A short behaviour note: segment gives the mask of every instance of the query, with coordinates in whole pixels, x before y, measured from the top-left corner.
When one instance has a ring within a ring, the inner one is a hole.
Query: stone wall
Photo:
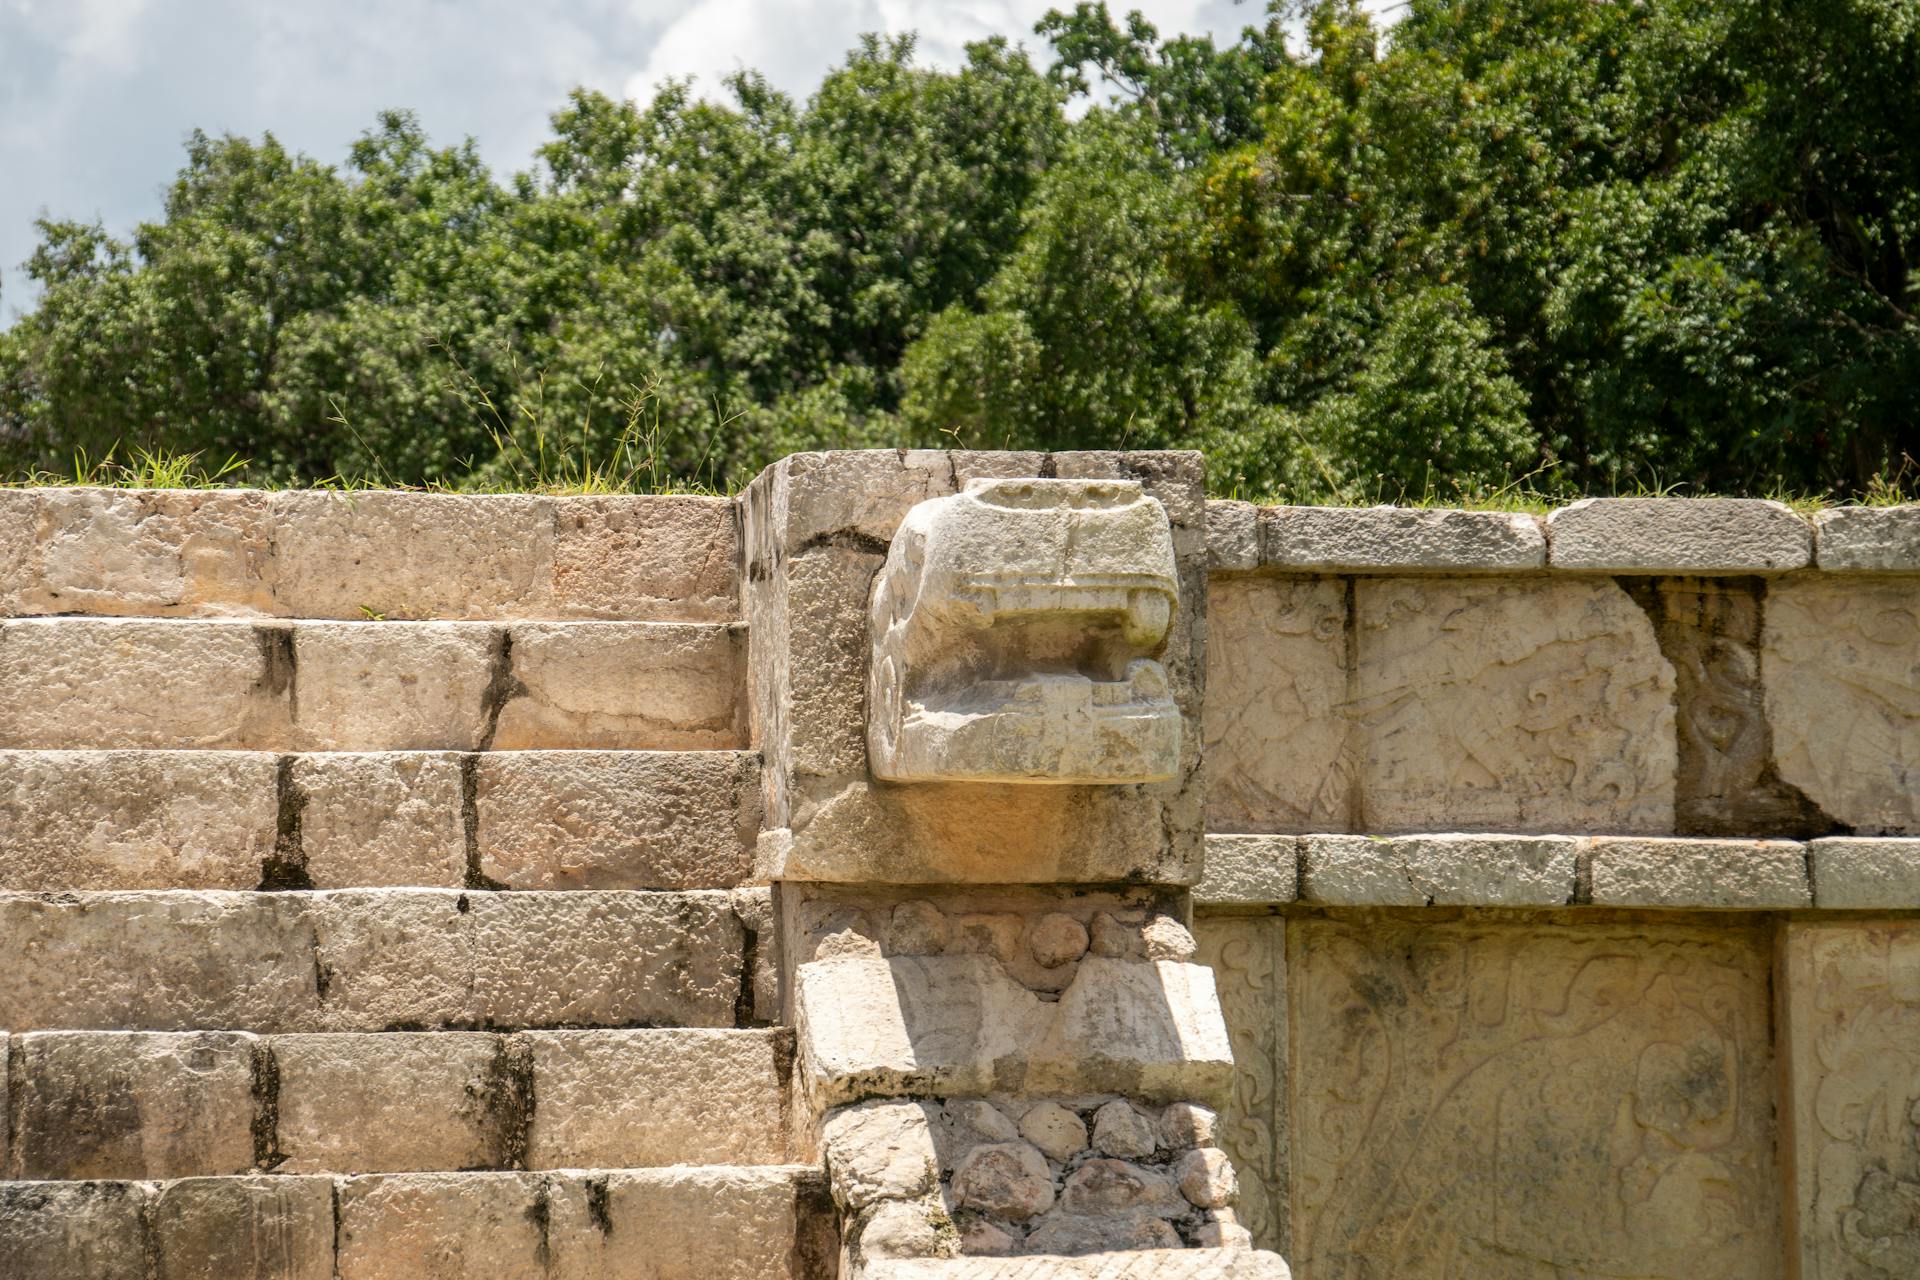
[[[1211,506],[1206,873],[1194,893],[1200,955],[1214,967],[1237,1063],[1224,1143],[1240,1169],[1243,1220],[1306,1280],[1438,1279],[1446,1276],[1875,1279],[1920,1274],[1920,680],[1920,508],[1833,511],[1808,519],[1770,502],[1628,500],[1580,503],[1542,518],[1494,513]]]

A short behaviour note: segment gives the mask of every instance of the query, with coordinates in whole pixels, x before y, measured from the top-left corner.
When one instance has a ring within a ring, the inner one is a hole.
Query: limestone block
[[[478,850],[482,875],[514,889],[670,889],[730,887],[751,879],[753,840],[759,824],[758,761],[746,752],[566,752],[490,752],[478,758],[475,776]]]
[[[1209,830],[1257,832],[1345,831],[1356,781],[1354,760],[1349,759],[1351,725],[1344,713],[1348,679],[1346,587],[1338,580],[1303,578],[1220,579],[1209,584],[1209,685],[1203,711],[1204,756]]]
[[[1881,508],[1845,507],[1818,512],[1813,519],[1816,561],[1821,570],[1831,572],[1920,572],[1920,503]]]
[[[221,1032],[165,1033],[52,1032],[20,1035],[12,1045],[12,1139],[8,1177],[63,1179],[133,1179],[240,1173],[254,1166],[254,1087],[256,1042],[252,1036]]]
[[[554,522],[552,585],[555,616],[726,623],[738,615],[735,573],[738,551],[733,501],[722,497],[606,495],[553,498]]]
[[[473,944],[473,999],[476,1015],[489,1025],[506,1027],[641,1026],[733,1027],[742,983],[744,931],[724,892],[666,893],[637,892],[523,892],[469,894]]]
[[[956,1228],[941,1201],[929,1197],[918,1201],[889,1201],[873,1206],[848,1223],[847,1255],[854,1271],[871,1260],[900,1257],[943,1256],[951,1253]]]
[[[23,585],[21,613],[205,616],[271,614],[274,549],[266,494],[255,491],[118,490],[93,488],[48,488],[38,492],[36,577]]]
[[[1920,1274],[1920,1042],[1920,924],[1907,920],[1865,924],[1793,923],[1786,927],[1782,970],[1790,1099],[1793,1182],[1797,1202],[1796,1274],[1808,1280],[1866,1280]]]
[[[0,1276],[8,1280],[151,1280],[147,1264],[147,1232],[142,1219],[152,1192],[140,1182],[52,1182],[0,1182]]]
[[[1545,519],[1550,563],[1555,569],[1610,573],[1754,573],[1779,572],[1807,567],[1813,558],[1811,525],[1782,503],[1756,499],[1616,498],[1582,500],[1554,511]]]
[[[712,1167],[624,1171],[552,1179],[550,1210],[551,1280],[832,1280],[838,1250],[831,1203],[826,1200],[817,1171],[791,1168],[748,1169]]]
[[[833,1111],[822,1124],[822,1145],[835,1200],[844,1213],[853,1213],[884,1199],[912,1199],[933,1193],[940,1183],[941,1163],[928,1116],[931,1103],[874,1101]]]
[[[287,684],[292,670],[281,630],[244,623],[104,618],[45,618],[0,623],[0,746],[19,748],[226,748],[275,745],[285,732]]]
[[[1163,1133],[1172,1145],[1218,1145],[1230,1154],[1241,1182],[1238,1215],[1260,1247],[1290,1252],[1290,1156],[1289,1020],[1274,1013],[1288,1007],[1286,923],[1282,917],[1201,914],[1195,919],[1200,961],[1213,971],[1235,1061],[1231,1093],[1213,1123],[1174,1134],[1180,1103],[1162,1116]]]
[[[496,1035],[437,1031],[277,1036],[271,1045],[279,1076],[277,1149],[286,1158],[276,1169],[289,1173],[346,1172],[398,1172],[509,1167],[526,1156],[526,1118],[533,1101],[527,1057]]]
[[[449,753],[411,752],[354,753],[342,752],[295,757],[291,763],[291,781],[299,803],[298,836],[302,863],[313,888],[400,886],[460,887],[466,884],[466,853],[462,806],[462,757]]]
[[[1206,503],[1209,569],[1214,572],[1245,572],[1257,570],[1261,564],[1260,529],[1260,508],[1249,502],[1234,500],[1211,500]]]
[[[478,623],[329,622],[299,624],[292,628],[294,661],[293,747],[306,751],[387,750],[471,750],[483,744],[487,727],[487,697],[500,643],[496,628]]]
[[[1275,506],[1261,510],[1262,559],[1266,566],[1293,572],[1484,572],[1538,570],[1546,565],[1547,543],[1537,518],[1523,513],[1382,507],[1363,508]]]
[[[0,751],[0,888],[24,891],[172,888],[249,889],[259,885],[263,861],[274,851],[277,816],[274,757],[249,752]]]
[[[873,1096],[983,1094],[1012,1079],[1030,1093],[1124,1092],[1143,1099],[1214,1098],[1230,1087],[1231,1057],[1209,970],[1175,962],[1132,962],[1089,956],[1055,1003],[1013,981],[996,961],[979,955],[886,958],[848,955],[805,962],[796,971],[796,1021],[801,1070],[818,1110]]]
[[[1812,877],[1814,905],[1822,909],[1856,908],[1905,910],[1920,909],[1920,839],[1840,837],[1815,840],[1808,845],[1808,859]]]
[[[1599,906],[1738,909],[1756,910],[1812,907],[1804,845],[1790,841],[1763,841],[1601,838],[1591,840],[1592,903]]]
[[[385,491],[343,492],[292,490],[271,495],[277,606],[282,613],[296,617],[360,619],[371,613],[394,619],[480,619],[522,615],[545,607],[553,587],[554,500],[529,494],[476,496]]]
[[[1160,662],[1179,597],[1171,530],[1162,507],[1133,481],[983,480],[970,481],[962,493],[918,504],[897,529],[872,594],[868,714],[869,765],[877,777],[894,781],[971,781],[1125,783],[1160,781],[1176,776],[1180,753],[1180,716]]]
[[[785,1114],[790,1039],[786,1031],[661,1029],[524,1033],[516,1038],[530,1050],[534,1096],[538,1099],[527,1134],[526,1160],[532,1168],[635,1167],[689,1163],[741,1165],[780,1163],[786,1158]]]
[[[761,879],[903,884],[1081,882],[1189,883],[1198,876],[1200,853],[1198,822],[1184,798],[1167,799],[1146,788],[921,783],[907,786],[850,782],[814,803],[809,799],[798,806],[804,827],[760,840],[755,874]]]
[[[1920,657],[1914,642],[1920,631],[1920,578],[1857,580],[1811,576],[1774,583],[1768,591],[1762,657],[1766,705],[1780,778],[1800,790],[1837,824],[1844,824],[1858,835],[1920,835]]]
[[[27,594],[34,586],[39,569],[36,542],[36,532],[39,491],[34,489],[0,488],[0,616],[10,616],[24,611]]]
[[[1574,898],[1576,864],[1582,841],[1565,836],[1515,837],[1442,834],[1427,836],[1385,837],[1332,835],[1302,837],[1301,900],[1340,906],[1451,906],[1552,907],[1568,905]]]
[[[214,1280],[227,1277],[255,1280],[334,1280],[333,1198],[330,1178],[277,1176],[272,1177],[186,1179],[157,1186],[150,1210],[156,1280]]]
[[[10,976],[0,987],[0,1025],[15,1031],[46,1029],[178,1030],[211,1027],[269,1030],[302,1026],[317,1015],[313,945],[305,904],[294,895],[205,892],[93,893],[55,897],[0,894],[0,971]]]
[[[499,750],[538,748],[673,749],[725,749],[746,745],[739,707],[743,676],[740,638],[726,627],[710,625],[603,622],[518,624],[509,630],[512,682],[490,745]]]
[[[1299,838],[1291,836],[1209,834],[1205,841],[1205,868],[1200,882],[1193,888],[1194,901],[1211,905],[1255,905],[1291,903],[1297,898],[1299,885]]]
[[[1425,924],[1374,919],[1293,921],[1289,929],[1293,1027],[1293,1259],[1314,1277],[1391,1276],[1399,1280],[1494,1274],[1512,1258],[1541,1274],[1636,1276],[1656,1280],[1766,1280],[1781,1275],[1782,1252],[1774,1137],[1769,998],[1769,927],[1467,923]]]
[[[1243,1249],[1190,1248],[1155,1248],[1120,1252],[1098,1252],[1075,1257],[969,1258],[947,1260],[925,1259],[888,1261],[862,1270],[860,1280],[1289,1280],[1289,1268],[1277,1254]]]
[[[450,890],[372,890],[331,890],[310,895],[311,963],[321,1005],[317,1020],[285,1026],[284,1030],[381,1031],[395,1026],[432,1027],[470,1023],[476,1014],[474,991],[475,942],[464,895]]]
[[[775,721],[784,733],[790,767],[798,774],[826,777],[865,773],[868,765],[864,693],[868,680],[868,606],[872,582],[884,559],[865,544],[848,547],[829,545],[797,554],[785,565],[786,642],[781,684],[766,693],[782,701]],[[763,635],[755,618],[755,636]]]
[[[1360,579],[1355,594],[1358,663],[1353,678],[1351,711],[1365,726],[1362,828],[1386,833],[1440,829],[1527,832],[1600,831],[1661,834],[1673,830],[1675,770],[1673,671],[1660,652],[1649,619],[1618,586],[1605,580],[1532,578],[1507,580]],[[1275,741],[1286,742],[1291,724],[1274,725]]]
[[[337,1181],[337,1280],[468,1280],[479,1275],[494,1280],[548,1280],[545,1182],[536,1175],[509,1173],[416,1173],[345,1178]]]

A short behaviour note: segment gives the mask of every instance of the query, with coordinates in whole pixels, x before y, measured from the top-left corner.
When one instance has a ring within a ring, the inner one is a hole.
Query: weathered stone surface
[[[475,943],[466,904],[487,895],[469,896],[446,890],[342,890],[310,895],[307,920],[312,939],[309,962],[320,1008],[312,1017],[280,1017],[271,1030],[379,1031],[392,1027],[436,1027],[474,1022]]]
[[[10,616],[23,611],[23,601],[33,586],[39,567],[35,540],[39,492],[31,489],[0,488],[0,616]]]
[[[1813,519],[1816,561],[1821,570],[1832,572],[1920,572],[1920,503],[1884,508],[1844,507],[1819,512]]]
[[[1573,900],[1577,857],[1582,841],[1567,836],[1515,837],[1446,834],[1427,836],[1381,837],[1332,835],[1302,837],[1301,899],[1308,902],[1344,906],[1439,906],[1458,905],[1512,907],[1565,906]]]
[[[739,611],[734,571],[738,551],[733,503],[724,497],[622,495],[555,498],[552,588],[556,616],[725,623]]]
[[[779,1022],[782,1017],[782,953],[770,887],[733,889],[728,894],[729,906],[743,933],[748,962],[744,979],[749,985],[750,1000],[743,1007],[736,1006],[736,1020],[743,1016],[750,1025],[760,1026]]]
[[[277,1137],[283,1172],[403,1172],[507,1167],[525,1156],[526,1112],[533,1106],[526,1057],[495,1035],[452,1032],[277,1036],[270,1043],[279,1078]]]
[[[473,894],[469,898],[473,937],[473,996],[476,1015],[490,1025],[511,1027],[622,1026],[733,1027],[742,979],[744,931],[723,891],[667,894],[638,892]]]
[[[42,892],[95,889],[189,888],[250,889],[259,885],[264,860],[273,852],[276,832],[275,761],[271,755],[242,752],[0,752],[0,889]]]
[[[1260,512],[1263,563],[1272,569],[1321,572],[1477,572],[1538,570],[1546,565],[1547,543],[1537,518],[1523,513],[1384,507],[1358,508],[1276,506]]]
[[[730,887],[750,879],[759,808],[757,760],[747,752],[567,752],[489,752],[478,759],[475,772],[478,853],[482,875],[509,887],[540,889],[669,889]]]
[[[334,1246],[332,1181],[324,1177],[266,1177],[185,1179],[156,1187],[150,1209],[156,1280],[333,1280]]]
[[[1089,1135],[1086,1125],[1075,1112],[1055,1102],[1043,1101],[1028,1109],[1021,1118],[1019,1128],[1020,1135],[1051,1160],[1062,1163],[1089,1146]]]
[[[869,766],[876,777],[892,781],[985,781],[1116,784],[1167,780],[1179,772],[1181,718],[1160,661],[1179,599],[1171,530],[1162,507],[1133,481],[980,480],[956,494],[913,507],[897,530],[873,590],[867,716]]]
[[[294,663],[290,682],[293,719],[291,746],[304,751],[385,750],[468,750],[484,744],[488,723],[486,697],[500,645],[497,629],[480,623],[325,622],[296,624],[291,629]]]
[[[1813,906],[1803,845],[1790,841],[1595,838],[1590,844],[1592,903],[1601,906],[1671,908],[1720,908],[1758,910]]]
[[[546,1199],[545,1182],[537,1175],[509,1173],[418,1173],[345,1178],[337,1182],[337,1273],[339,1280],[467,1280],[480,1275],[493,1280],[549,1280],[547,1214],[538,1208]]]
[[[1123,1099],[1116,1099],[1101,1106],[1093,1116],[1092,1145],[1105,1155],[1128,1158],[1151,1156],[1157,1145],[1155,1126]]]
[[[552,1178],[550,1184],[551,1280],[832,1280],[837,1252],[832,1211],[817,1170],[791,1167],[744,1169],[718,1167],[662,1169]]]
[[[1920,909],[1920,839],[1842,838],[1816,839],[1807,846],[1815,906],[1824,909]]]
[[[1070,1256],[1102,1253],[1109,1250],[1149,1251],[1180,1247],[1180,1237],[1170,1223],[1151,1213],[1139,1211],[1088,1216],[1068,1211],[1052,1214],[1034,1229],[1027,1239],[1026,1248],[1033,1253]]]
[[[286,732],[285,651],[272,629],[234,622],[45,618],[0,623],[0,746],[19,748],[224,748],[271,745]]]
[[[531,601],[546,603],[553,579],[554,501],[531,495],[474,496],[383,491],[334,492],[293,490],[272,494],[276,607],[289,616],[358,619],[374,614],[393,619],[477,619],[514,616]]]
[[[1005,1219],[1022,1220],[1034,1217],[1052,1206],[1055,1196],[1051,1173],[1041,1152],[1023,1141],[977,1145],[960,1159],[953,1172],[952,1191],[957,1206]]]
[[[1916,664],[1914,637],[1920,634],[1920,578],[1857,580],[1808,576],[1772,584],[1767,594],[1763,654],[1765,701],[1780,778],[1799,789],[1829,817],[1860,835],[1920,835],[1920,671]]]
[[[317,1010],[312,942],[303,902],[288,894],[192,893],[105,893],[52,897],[0,894],[0,971],[10,976],[0,987],[0,1025],[16,1031],[43,1029],[190,1029],[208,1026],[273,1030],[312,1019]]]
[[[1214,905],[1254,905],[1291,903],[1297,899],[1299,886],[1299,838],[1292,836],[1216,834],[1206,836],[1204,869],[1200,882],[1193,888],[1194,901]]]
[[[1351,712],[1364,722],[1365,762],[1357,829],[1386,833],[1440,829],[1528,832],[1602,831],[1658,834],[1672,831],[1675,764],[1672,669],[1661,656],[1649,620],[1619,587],[1608,581],[1536,578],[1515,580],[1359,580],[1355,596],[1358,653]],[[1290,741],[1291,723],[1273,725],[1274,742]]]
[[[1835,821],[1779,775],[1774,758],[1774,736],[1766,714],[1763,682],[1762,619],[1770,584],[1760,577],[1730,578],[1628,578],[1622,583],[1652,622],[1663,654],[1674,667],[1676,716],[1675,834],[1742,837],[1759,834],[1800,838],[1833,831]]]
[[[336,753],[297,756],[291,763],[290,779],[298,806],[299,860],[313,888],[393,886],[461,887],[466,883],[466,855],[462,805],[462,760],[458,755],[426,752]]]
[[[1282,917],[1202,914],[1195,919],[1201,960],[1214,972],[1235,1062],[1232,1090],[1215,1124],[1206,1126],[1204,1144],[1223,1147],[1234,1162],[1242,1187],[1237,1213],[1260,1247],[1291,1253],[1291,1139],[1289,1019],[1276,1017],[1275,1010],[1288,1008],[1286,922]],[[1162,1117],[1163,1136],[1174,1146],[1180,1104],[1173,1105]],[[1203,1141],[1195,1125],[1195,1145]]]
[[[518,624],[510,629],[511,679],[489,746],[499,750],[538,748],[669,749],[724,749],[744,746],[742,640],[726,627],[704,624],[588,622]]]
[[[1793,1175],[1797,1203],[1794,1273],[1808,1280],[1871,1280],[1920,1274],[1920,1065],[1920,924],[1908,920],[1865,924],[1793,923],[1786,927],[1782,971],[1786,1033]]]
[[[187,491],[50,488],[37,492],[36,548],[27,561],[35,576],[22,589],[19,612],[32,613],[204,616],[271,612],[273,551],[266,493],[230,490]]]
[[[1259,569],[1261,562],[1260,531],[1260,509],[1250,502],[1234,500],[1209,500],[1206,505],[1209,570],[1216,572],[1244,572]]]
[[[1031,1257],[1007,1259],[900,1260],[884,1263],[863,1272],[863,1280],[1289,1280],[1287,1264],[1276,1254],[1245,1250],[1168,1248],[1139,1251],[1097,1253],[1075,1257]]]
[[[1238,1196],[1238,1184],[1232,1165],[1224,1152],[1216,1148],[1204,1147],[1187,1152],[1177,1163],[1175,1170],[1181,1194],[1190,1202],[1202,1208],[1217,1209],[1231,1205]]]
[[[849,1258],[857,1258],[862,1265],[869,1260],[901,1257],[940,1256],[950,1253],[954,1230],[951,1219],[940,1201],[930,1197],[917,1201],[888,1201],[875,1205],[860,1215],[849,1234]]]
[[[1221,1117],[1213,1109],[1190,1103],[1176,1103],[1167,1107],[1160,1116],[1159,1125],[1162,1143],[1172,1149],[1215,1146],[1222,1128]]]
[[[939,1156],[928,1119],[929,1103],[876,1101],[841,1109],[828,1116],[822,1126],[822,1144],[835,1200],[844,1212],[854,1212],[882,1199],[912,1199],[932,1193],[938,1186],[941,1171]]]
[[[1303,1274],[1321,1279],[1380,1275],[1405,1280],[1491,1273],[1513,1258],[1542,1273],[1629,1275],[1657,1280],[1765,1280],[1782,1274],[1769,1043],[1769,928],[1638,925],[1602,927],[1469,923],[1427,925],[1360,919],[1292,922],[1295,1259]]]
[[[1585,499],[1551,512],[1546,520],[1550,564],[1556,569],[1612,573],[1736,573],[1777,572],[1807,567],[1813,554],[1811,526],[1783,503],[1752,499],[1619,498]]]
[[[16,1037],[11,1047],[11,1146],[7,1177],[35,1179],[138,1179],[238,1173],[252,1168],[255,1158],[253,1134],[256,1042],[252,1036],[215,1032],[163,1034],[81,1032],[27,1034]]]
[[[526,1161],[531,1168],[618,1168],[689,1163],[739,1165],[778,1164],[786,1159],[786,1097],[789,1039],[786,1031],[658,1029],[537,1032],[515,1037],[529,1049],[535,1106],[526,1131]]]
[[[1348,829],[1357,762],[1348,758],[1352,728],[1344,712],[1348,689],[1347,587],[1338,580],[1305,578],[1228,578],[1209,584],[1209,681],[1203,716],[1203,772],[1207,780],[1207,827],[1212,831],[1262,832]]]
[[[1168,1174],[1112,1158],[1096,1158],[1083,1164],[1066,1178],[1062,1193],[1062,1207],[1070,1213],[1093,1216],[1139,1212],[1165,1218],[1180,1216],[1187,1212],[1187,1206]]]
[[[1018,1079],[1029,1093],[1125,1092],[1145,1099],[1211,1098],[1230,1084],[1231,1060],[1209,971],[1194,965],[1086,958],[1056,1003],[1013,982],[996,962],[979,955],[933,957],[834,957],[800,965],[796,974],[797,1024],[802,1071],[819,1109],[876,1095],[985,1094],[1000,1080]]]
[[[1027,934],[1028,948],[1033,960],[1046,968],[1056,968],[1079,959],[1089,948],[1089,936],[1086,927],[1072,916],[1056,912],[1043,916],[1033,923]]]
[[[147,1233],[142,1218],[151,1190],[139,1182],[54,1182],[0,1182],[0,1277],[11,1280],[147,1280]]]

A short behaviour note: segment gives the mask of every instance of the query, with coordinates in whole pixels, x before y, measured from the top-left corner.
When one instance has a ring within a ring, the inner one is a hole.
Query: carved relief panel
[[[1285,920],[1277,916],[1200,915],[1194,922],[1199,961],[1212,967],[1229,1034],[1234,1061],[1233,1091],[1221,1116],[1223,1127],[1219,1142],[1231,1158],[1240,1178],[1239,1214],[1258,1247],[1290,1254],[1288,1198],[1289,1122],[1287,1103],[1287,1032]]]

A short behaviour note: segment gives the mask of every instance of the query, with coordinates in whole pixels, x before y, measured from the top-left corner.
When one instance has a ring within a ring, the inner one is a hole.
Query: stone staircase
[[[0,939],[6,1125],[0,1140],[0,1279],[282,1277],[292,1280],[831,1276],[838,1246],[823,1178],[789,1137],[790,1031],[778,1025],[769,890],[749,886],[761,799],[748,729],[732,503],[694,498],[470,499],[418,495],[0,491]]]

